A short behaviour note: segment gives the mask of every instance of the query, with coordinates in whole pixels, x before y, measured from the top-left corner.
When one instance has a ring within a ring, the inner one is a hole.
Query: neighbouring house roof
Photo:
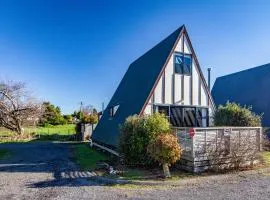
[[[263,126],[270,126],[270,67],[270,63],[261,66],[242,71],[228,75],[217,78],[213,87],[212,92],[212,96],[216,105],[225,104],[227,101],[239,103],[241,105],[252,106],[253,111],[259,114],[264,113],[263,118]]]

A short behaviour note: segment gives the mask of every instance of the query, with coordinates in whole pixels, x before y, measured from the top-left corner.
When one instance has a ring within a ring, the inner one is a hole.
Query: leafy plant
[[[253,112],[252,111],[252,107],[245,107],[247,106],[241,107],[239,104],[227,102],[225,106],[222,105],[218,107],[214,115],[214,122],[215,126],[253,126],[251,127],[261,126],[262,115],[258,115]]]
[[[39,125],[43,126],[54,125],[62,125],[67,124],[67,122],[64,118],[61,113],[61,111],[60,107],[54,105],[49,102],[43,102],[44,113],[43,114],[40,119]]]
[[[86,123],[95,124],[98,122],[98,115],[96,114],[90,114],[88,115],[84,114],[82,118],[82,123]]]
[[[150,116],[138,116],[136,115],[128,117],[124,123],[120,127],[120,151],[124,156],[124,160],[127,164],[146,165],[150,165],[154,163],[152,158],[147,155],[147,147],[150,141],[156,137],[160,134],[170,131],[170,124],[166,118],[163,114],[156,113]]]
[[[155,138],[151,140],[147,148],[147,152],[150,156],[152,158],[156,161],[161,165],[163,166],[163,169],[165,177],[170,177],[171,175],[170,176],[169,166],[179,160],[182,153],[182,150],[178,141],[178,138],[174,135],[169,133],[166,133],[159,135]]]

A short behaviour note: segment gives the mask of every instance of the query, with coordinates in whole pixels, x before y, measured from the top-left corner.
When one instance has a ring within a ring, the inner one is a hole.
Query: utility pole
[[[80,105],[80,121],[82,118],[82,114],[83,102],[81,100]]]
[[[208,87],[210,91],[211,89],[211,82],[210,84],[211,80],[211,72],[212,68],[210,67],[207,68],[208,72]]]
[[[104,102],[102,102],[102,114],[104,111]]]

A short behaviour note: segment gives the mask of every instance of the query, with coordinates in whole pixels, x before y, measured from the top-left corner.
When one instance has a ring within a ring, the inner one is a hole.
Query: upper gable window
[[[116,116],[115,115],[119,107],[119,105],[115,105],[117,106],[114,106],[109,109],[109,113],[110,117]]]
[[[192,67],[192,58],[190,54],[188,54],[177,53],[174,58],[176,59],[174,61],[175,73],[180,74],[187,75],[191,75],[192,69],[191,71]]]

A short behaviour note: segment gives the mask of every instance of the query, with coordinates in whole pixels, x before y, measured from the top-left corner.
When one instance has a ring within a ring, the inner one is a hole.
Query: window
[[[175,66],[175,73],[180,74],[187,75],[191,75],[192,63],[192,59],[190,54],[184,54],[180,53],[175,55],[175,62],[174,60]]]
[[[115,105],[117,106],[114,106],[109,109],[109,113],[110,117],[116,116],[115,115],[119,107],[119,105]]]
[[[208,115],[208,110],[207,108],[193,107],[172,106],[171,106],[170,107],[170,121],[173,126],[178,127],[207,127],[208,125],[208,119],[207,121]]]

